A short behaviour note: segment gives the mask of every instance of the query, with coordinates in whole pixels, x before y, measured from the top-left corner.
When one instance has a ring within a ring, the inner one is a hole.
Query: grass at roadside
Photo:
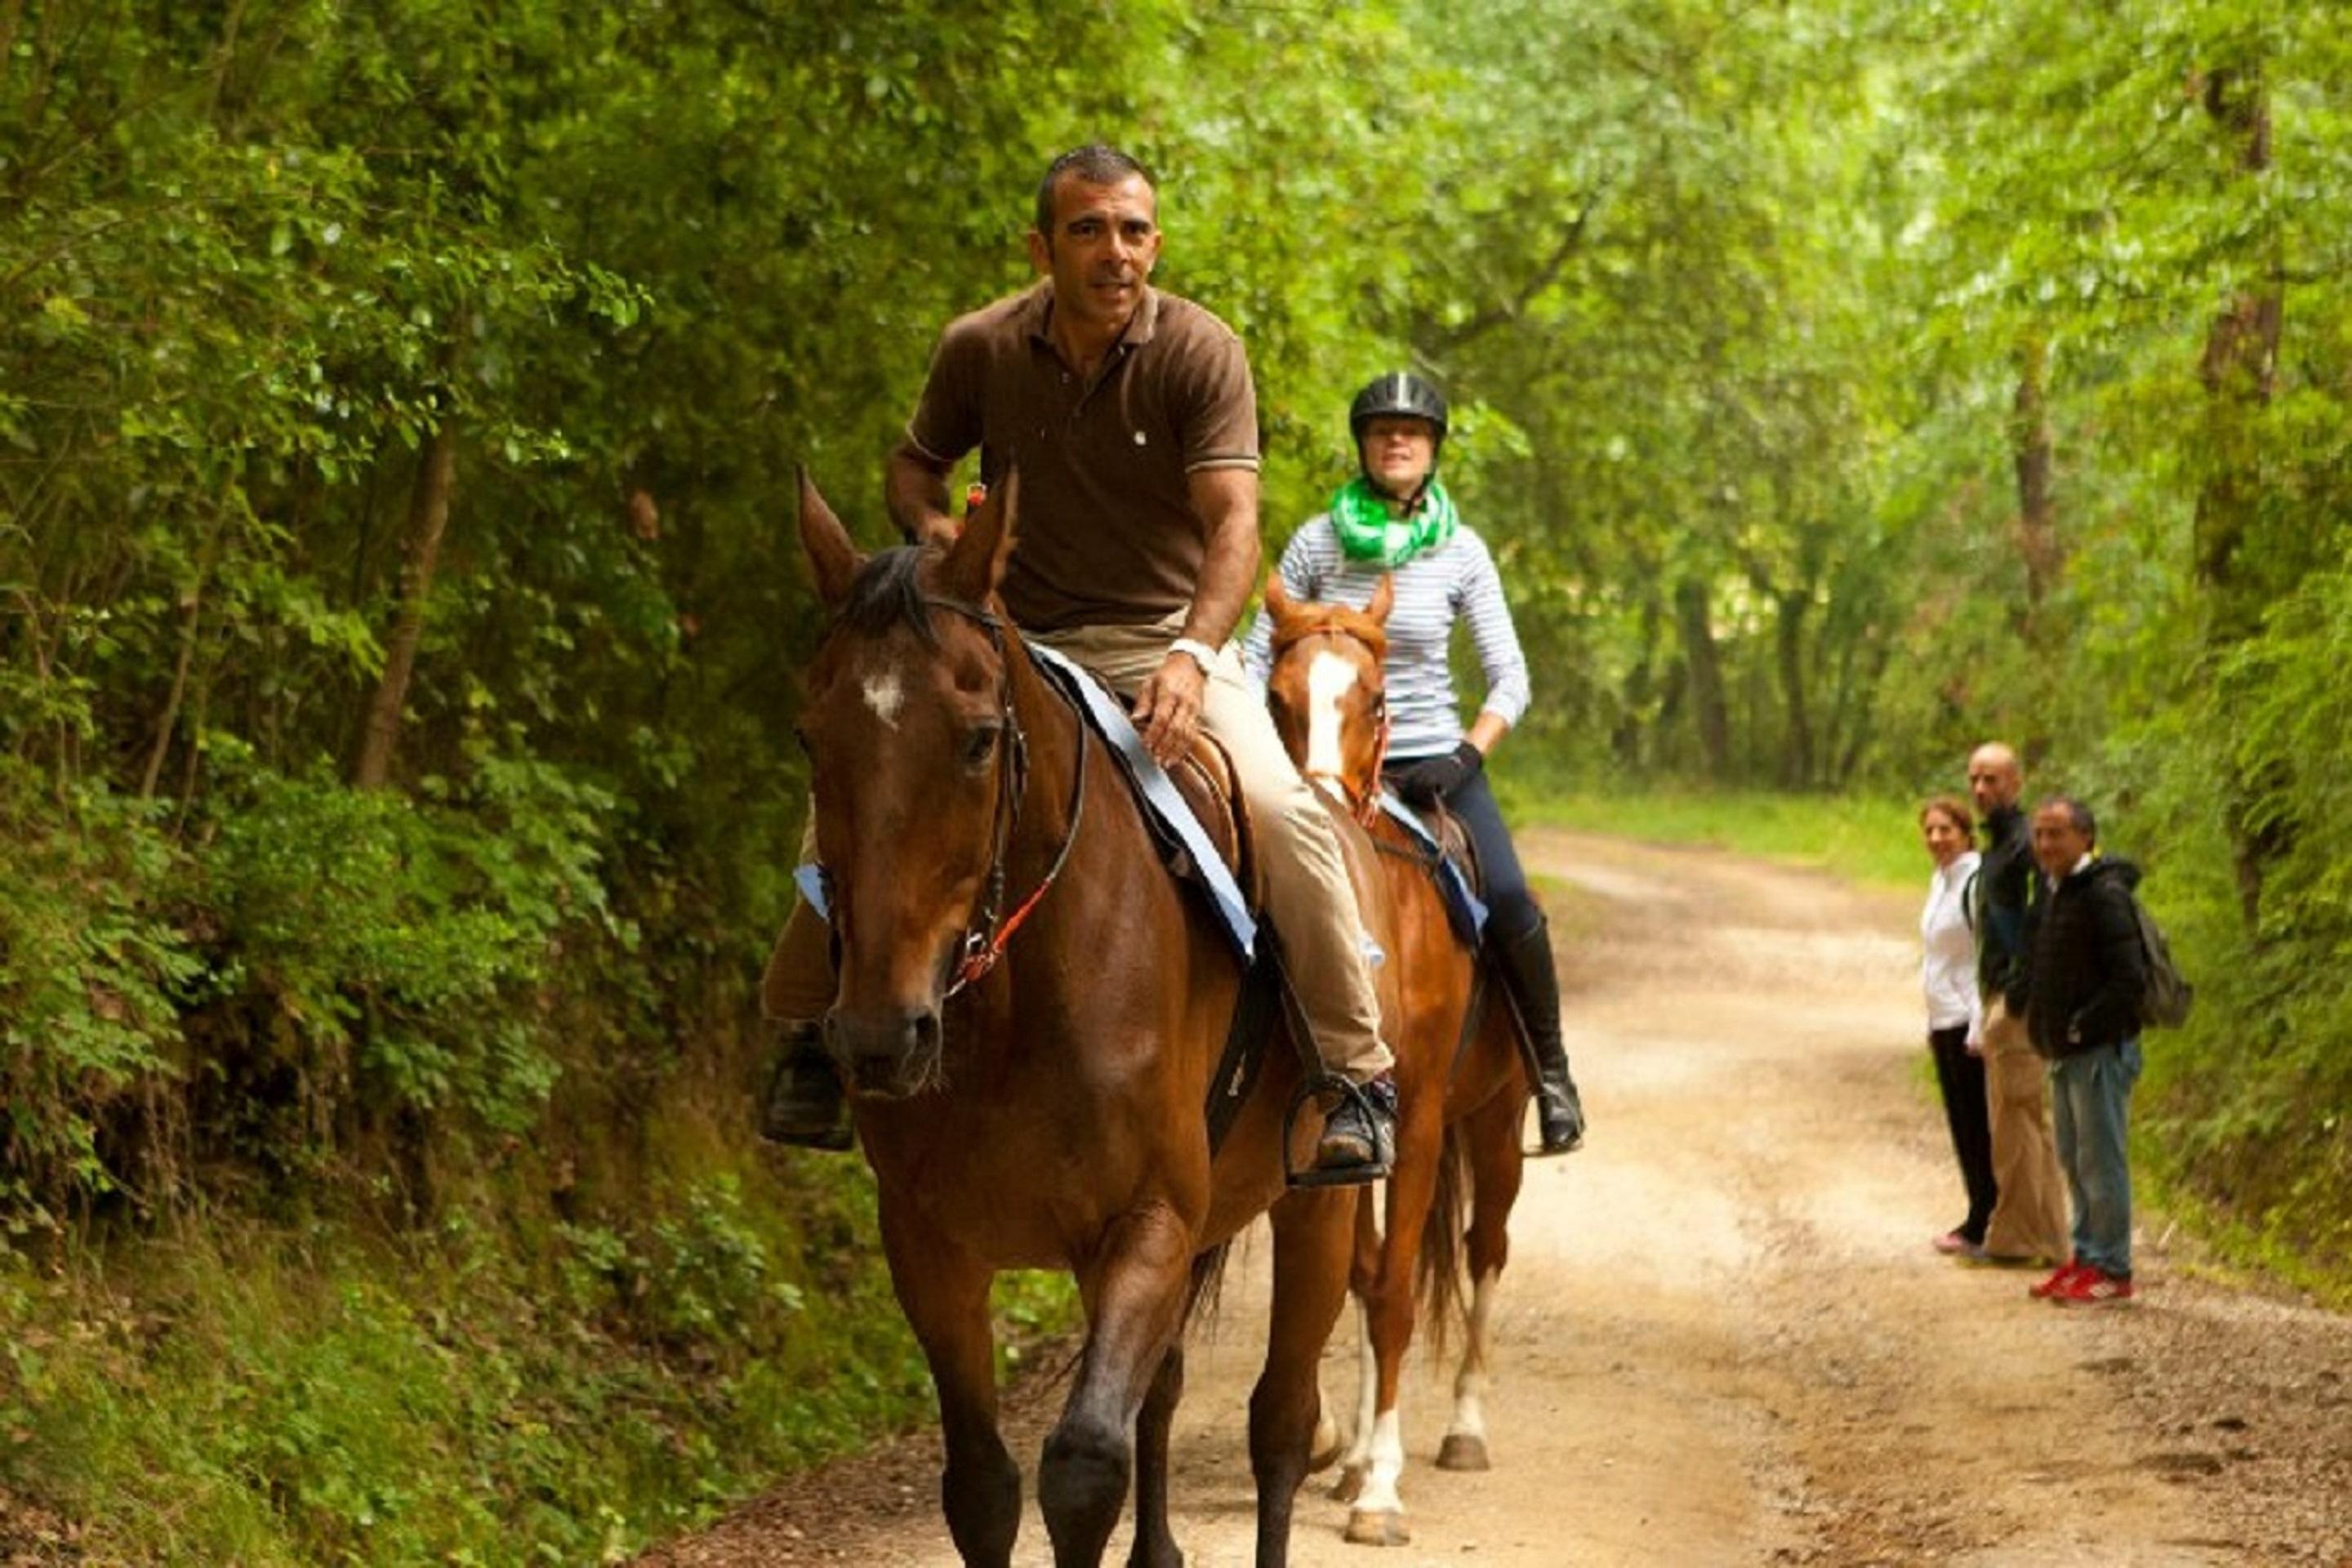
[[[1909,889],[1924,887],[1929,864],[1917,837],[1913,803],[1890,798],[1778,795],[1757,792],[1669,792],[1617,795],[1521,784],[1507,776],[1497,782],[1507,816],[1517,824],[1554,826],[1664,843],[1709,845],[1775,860],[1824,868],[1867,886]]]
[[[520,1214],[516,1192],[484,1189],[423,1230],[395,1235],[350,1219],[294,1225],[219,1215],[111,1245],[59,1239],[41,1262],[0,1246],[0,1486],[77,1521],[78,1546],[36,1561],[101,1563],[590,1563],[612,1561],[706,1520],[776,1478],[928,1417],[929,1379],[892,1300],[874,1237],[870,1184],[855,1163],[760,1158],[709,1163],[661,1195],[659,1209],[596,1220]],[[998,1323],[1013,1346],[1061,1330],[1074,1309],[1066,1283],[1023,1275],[1000,1285]]]

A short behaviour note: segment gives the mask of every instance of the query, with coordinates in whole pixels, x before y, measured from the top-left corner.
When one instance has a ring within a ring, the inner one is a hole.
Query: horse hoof
[[[1444,1439],[1435,1462],[1436,1468],[1454,1471],[1485,1471],[1492,1467],[1483,1437],[1466,1434],[1449,1434]]]
[[[1343,1537],[1349,1543],[1386,1547],[1402,1546],[1410,1543],[1411,1532],[1402,1511],[1352,1510]]]
[[[1328,1494],[1332,1500],[1344,1503],[1352,1501],[1361,1493],[1366,1479],[1366,1469],[1360,1466],[1351,1465],[1343,1467],[1333,1481]]]

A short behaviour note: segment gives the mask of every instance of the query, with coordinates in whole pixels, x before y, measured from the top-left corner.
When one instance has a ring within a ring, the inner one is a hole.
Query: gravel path
[[[1301,1507],[1295,1563],[1677,1564],[2352,1564],[2352,1321],[2230,1286],[2167,1238],[2163,1215],[2143,1214],[2139,1305],[2072,1312],[2027,1300],[2028,1275],[1955,1267],[1926,1246],[1961,1207],[1939,1114],[1923,1084],[1911,899],[1852,891],[1825,878],[1717,854],[1538,832],[1525,845],[1533,869],[1573,887],[1592,918],[1563,923],[1570,1043],[1595,1126],[1585,1152],[1530,1166],[1496,1320],[1490,1472],[1450,1475],[1428,1467],[1444,1420],[1446,1383],[1420,1358],[1408,1368],[1403,1412],[1412,1543],[1387,1551],[1341,1543],[1345,1508],[1313,1492]],[[797,1479],[713,1529],[641,1560],[669,1568],[822,1563],[953,1564],[936,1504],[936,1439],[926,1433]],[[1241,1259],[1213,1337],[1195,1346],[1176,1436],[1177,1529],[1195,1568],[1247,1563],[1252,1504],[1242,1433],[1263,1308],[1263,1247]],[[1008,1423],[1015,1453],[1033,1462],[1060,1391],[1043,1382],[1013,1392]],[[1346,1321],[1331,1349],[1327,1388],[1345,1388],[1356,1357]],[[1033,1504],[1017,1560],[1051,1560]]]

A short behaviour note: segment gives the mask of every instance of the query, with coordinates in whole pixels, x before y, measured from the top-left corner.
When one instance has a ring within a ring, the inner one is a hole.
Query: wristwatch
[[[1169,647],[1169,653],[1181,653],[1191,658],[1196,665],[1204,678],[1209,674],[1216,656],[1216,651],[1204,642],[1192,637],[1178,637]]]

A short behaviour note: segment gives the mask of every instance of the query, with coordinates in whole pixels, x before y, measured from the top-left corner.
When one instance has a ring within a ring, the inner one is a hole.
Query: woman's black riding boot
[[[835,1152],[849,1150],[855,1144],[839,1076],[823,1047],[820,1025],[810,1021],[784,1021],[771,1026],[781,1048],[762,1113],[761,1133],[772,1142]]]
[[[1580,1146],[1585,1130],[1580,1097],[1570,1074],[1561,1034],[1559,984],[1546,920],[1539,914],[1536,925],[1515,938],[1493,938],[1490,944],[1522,1018],[1530,1058],[1528,1065],[1537,1107],[1542,1155],[1567,1153]]]

